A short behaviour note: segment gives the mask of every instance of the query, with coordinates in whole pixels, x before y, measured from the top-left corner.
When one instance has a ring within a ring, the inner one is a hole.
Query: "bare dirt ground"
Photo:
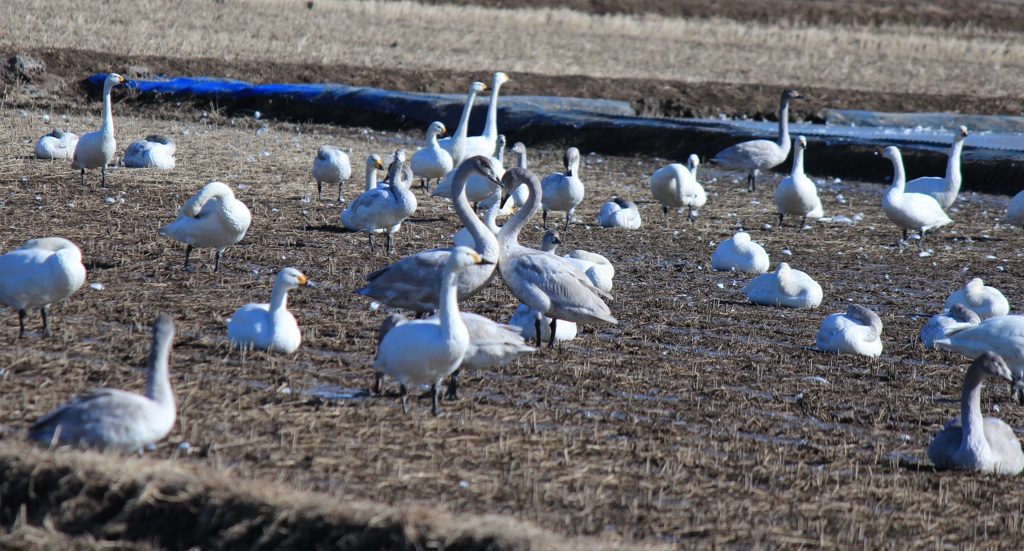
[[[497,370],[465,376],[462,397],[432,419],[423,399],[404,417],[393,389],[381,397],[368,392],[375,331],[387,313],[352,293],[367,272],[417,250],[443,245],[459,224],[445,202],[428,198],[398,236],[395,256],[370,255],[364,237],[339,227],[340,204],[310,200],[316,184],[307,176],[314,152],[324,142],[350,148],[355,167],[368,153],[417,148],[421,133],[264,120],[207,106],[118,100],[115,114],[120,147],[151,132],[167,133],[179,144],[178,167],[170,173],[116,168],[105,191],[93,173],[84,189],[67,165],[30,159],[33,141],[57,124],[79,128],[98,125],[98,103],[88,101],[78,83],[86,74],[141,62],[156,71],[225,75],[260,81],[330,80],[412,90],[459,91],[474,74],[456,74],[450,83],[424,72],[106,55],[94,52],[36,49],[49,68],[39,97],[10,97],[0,112],[0,173],[6,186],[0,201],[0,252],[32,236],[62,235],[81,245],[90,274],[86,286],[54,311],[55,338],[17,337],[17,316],[8,310],[0,320],[0,441],[5,475],[0,475],[0,536],[9,545],[99,547],[271,546],[300,548],[346,542],[335,532],[314,543],[283,536],[344,521],[373,525],[357,512],[332,510],[325,501],[440,512],[441,520],[405,519],[429,538],[399,529],[362,545],[384,548],[486,548],[486,537],[458,538],[482,513],[508,516],[548,531],[525,541],[494,541],[496,547],[568,548],[562,537],[594,536],[577,546],[619,545],[727,547],[1017,547],[1024,524],[1024,489],[1017,480],[931,470],[924,453],[932,434],[956,413],[964,359],[921,347],[916,334],[949,294],[975,275],[1002,289],[1015,307],[1022,295],[1019,230],[997,226],[1006,198],[967,193],[950,213],[957,223],[932,238],[933,257],[896,246],[897,231],[880,212],[881,185],[817,176],[827,216],[864,214],[854,225],[820,222],[798,234],[791,221],[779,229],[771,200],[772,174],[756,194],[745,193],[740,175],[705,169],[700,176],[712,197],[694,224],[675,214],[667,230],[646,189],[646,178],[666,159],[586,155],[582,174],[588,194],[564,246],[601,252],[617,266],[612,310],[620,325],[584,328],[581,338]],[[39,415],[94,386],[141,390],[149,323],[161,310],[174,316],[179,331],[171,361],[180,419],[170,436],[142,459],[84,461],[31,450],[18,433]],[[560,93],[668,103],[661,115],[714,108],[731,113],[771,113],[778,92],[726,83],[694,85],[667,92],[660,82],[517,75],[517,93]],[[192,192],[213,179],[229,182],[255,214],[249,236],[226,253],[221,272],[213,275],[210,251],[195,252],[196,272],[182,271],[183,247],[154,233]],[[824,287],[825,302],[814,312],[751,306],[739,290],[748,278],[709,269],[713,246],[742,227],[773,256],[813,275]],[[304,329],[304,346],[293,356],[232,352],[225,342],[224,318],[244,302],[266,300],[274,272],[296,265],[316,284],[293,292],[289,304]],[[885,354],[878,360],[828,356],[812,349],[820,319],[854,302],[873,308],[885,323]],[[910,95],[881,106],[877,95],[836,89],[820,95],[832,106],[928,111],[946,109],[947,96]],[[645,226],[637,231],[605,230],[591,224],[600,204],[615,194],[640,201]],[[464,308],[497,319],[507,319],[516,302],[499,282]],[[1024,414],[996,384],[984,393],[983,408],[1019,428]],[[562,151],[548,144],[530,144],[530,166],[541,175],[556,170]],[[199,518],[220,531],[201,534],[158,518]],[[993,99],[965,98],[963,111],[992,112]],[[176,494],[190,476],[218,492]],[[22,482],[37,467],[48,491],[37,493]],[[523,242],[538,242],[542,229],[535,225],[524,231]],[[808,10],[847,3],[782,3]],[[146,530],[132,529],[133,514],[151,521]],[[932,18],[944,4],[916,5]],[[353,177],[345,192],[351,199],[361,184]],[[865,1],[865,14],[885,8]],[[258,498],[271,506],[242,508]],[[23,492],[30,507],[14,508]]]

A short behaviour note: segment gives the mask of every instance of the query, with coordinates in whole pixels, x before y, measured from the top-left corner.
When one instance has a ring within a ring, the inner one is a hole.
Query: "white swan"
[[[442,295],[441,276],[453,250],[448,248],[426,250],[403,258],[366,276],[366,285],[355,292],[371,297],[391,307],[408,309],[420,313],[432,312],[438,308]],[[454,208],[474,238],[476,251],[487,262],[459,270],[456,279],[459,300],[465,300],[475,295],[493,280],[497,261],[501,253],[497,237],[472,213],[463,191],[469,175],[475,173],[497,180],[489,158],[477,155],[468,159],[456,169]]]
[[[333,145],[323,145],[318,150],[312,166],[312,176],[317,182],[318,200],[322,200],[322,184],[325,182],[329,184],[338,183],[338,201],[343,202],[343,186],[350,177],[352,172],[350,160],[347,154]]]
[[[906,182],[904,190],[908,193],[919,193],[931,196],[937,201],[944,210],[953,205],[961,186],[962,179],[961,175],[960,162],[963,143],[968,134],[968,129],[964,126],[960,126],[954,134],[954,139],[948,159],[945,177],[921,177]]]
[[[35,146],[34,151],[37,158],[48,160],[71,160],[79,139],[78,135],[73,133],[55,129],[50,133],[40,137]]]
[[[1017,377],[1021,377],[1024,372],[1024,316],[1016,315],[1008,315],[990,318],[977,324],[969,323],[959,323],[950,325],[946,329],[944,338],[933,340],[936,348],[955,352],[974,360],[987,351],[993,351],[1001,357]],[[1024,403],[1024,390],[1017,395],[1018,400]]]
[[[176,151],[176,143],[166,136],[154,134],[148,136],[144,139],[133,142],[126,148],[123,161],[124,167],[135,168],[155,168],[169,171],[175,167],[176,161],[174,155]]]
[[[946,300],[943,309],[949,311],[955,304],[962,304],[977,314],[982,320],[997,316],[1008,315],[1010,308],[1009,303],[1005,297],[997,288],[985,285],[981,278],[973,278],[966,284],[964,288],[953,292]]]
[[[392,254],[393,233],[397,231],[401,223],[415,212],[417,205],[415,194],[408,188],[413,181],[400,173],[393,176],[389,186],[380,186],[365,191],[353,200],[340,215],[342,225],[354,231],[363,231],[368,234],[371,252],[375,252],[373,236],[382,229],[387,237],[387,254]],[[395,153],[397,168],[389,170],[389,174],[394,171],[404,172],[404,151],[400,150]],[[370,169],[368,160],[368,175]],[[367,183],[369,187],[369,174]]]
[[[471,174],[465,186],[465,194],[468,201],[478,207],[480,202],[490,198],[501,188],[492,180],[482,176]],[[504,174],[505,170],[503,162],[503,151],[506,145],[506,139],[504,135],[499,135],[492,149],[487,155],[491,162],[495,175],[499,178]],[[431,196],[441,197],[451,200],[453,195],[453,181],[454,171],[450,171],[440,182]]]
[[[991,417],[982,417],[980,395],[983,380],[987,377],[999,378],[1013,383],[1014,378],[1004,361],[995,353],[985,352],[974,361],[964,376],[961,397],[961,415],[949,422],[934,437],[928,449],[928,458],[940,469],[962,469],[1004,475],[1016,475],[1024,471],[1024,452],[1012,428],[1001,420]]]
[[[190,253],[195,248],[216,248],[214,273],[218,271],[223,252],[228,247],[235,244],[243,239],[251,223],[251,213],[246,205],[235,197],[230,187],[222,182],[211,182],[190,198],[181,208],[176,220],[158,229],[158,233],[187,244],[184,266],[187,270]]]
[[[574,209],[582,202],[585,194],[584,186],[579,177],[580,152],[576,147],[569,147],[563,157],[565,172],[554,173],[547,176],[541,182],[542,188],[541,205],[543,209],[543,226],[547,230],[547,217],[548,211],[565,211],[565,226],[563,231],[567,231],[573,216]]]
[[[124,83],[126,79],[115,73],[110,73],[104,81],[103,94],[103,117],[101,126],[99,130],[82,135],[77,142],[72,158],[72,168],[81,170],[82,185],[85,185],[85,173],[87,169],[101,168],[102,178],[101,186],[105,188],[107,166],[116,152],[116,146],[115,133],[111,110],[111,91],[114,86]]]
[[[438,144],[451,156],[453,162],[453,166],[458,166],[467,158],[471,156],[467,154],[468,123],[476,95],[486,90],[486,85],[480,82],[473,82],[470,86],[461,116],[453,136],[438,140]],[[488,149],[484,154],[489,154],[492,149]],[[494,141],[489,142],[493,145]]]
[[[781,262],[775,272],[758,275],[746,284],[742,289],[750,301],[756,304],[794,308],[814,309],[820,305],[823,295],[821,286],[804,272],[793,269],[785,262]]]
[[[969,309],[963,304],[958,303],[943,313],[931,317],[922,328],[920,334],[921,341],[924,346],[928,348],[936,348],[933,341],[946,338],[948,329],[956,324],[968,323],[976,326],[982,319],[973,311]]]
[[[414,175],[420,178],[424,188],[429,191],[430,181],[434,180],[439,181],[447,173],[453,169],[454,165],[451,155],[438,145],[438,136],[443,135],[446,131],[445,125],[438,121],[434,121],[429,126],[426,132],[427,140],[426,145],[414,153],[410,160],[410,165]]]
[[[490,201],[490,206],[484,214],[483,221],[484,225],[496,236],[500,229],[497,225],[497,217],[503,213],[499,200]],[[468,227],[463,226],[460,230],[451,236],[451,238],[455,246],[465,246],[475,248],[476,241]],[[496,197],[501,195],[500,189],[494,193]]]
[[[20,335],[24,334],[28,308],[41,307],[45,338],[51,335],[48,316],[50,304],[67,298],[83,285],[86,275],[80,249],[69,240],[57,237],[29,239],[18,248],[0,256],[0,302],[18,310],[20,330]]]
[[[688,206],[689,213],[688,217],[691,222],[694,218],[694,211],[706,204],[707,196],[705,191],[696,178],[699,157],[695,154],[690,154],[686,166],[679,163],[672,163],[660,168],[653,173],[649,181],[649,187],[653,196],[662,206],[666,229],[668,225],[669,210]]]
[[[791,144],[788,129],[788,114],[790,100],[799,99],[805,97],[794,90],[783,90],[781,97],[779,111],[779,133],[776,141],[761,139],[742,142],[727,148],[718,153],[711,161],[726,169],[743,171],[748,173],[748,191],[756,191],[756,178],[760,171],[772,168],[784,162],[789,155]]]
[[[487,112],[485,125],[481,135],[467,137],[466,144],[466,157],[478,155],[491,155],[494,149],[494,145],[499,135],[497,120],[498,98],[501,85],[511,80],[504,72],[495,72],[492,77],[491,94]]]
[[[882,155],[891,160],[894,168],[894,176],[891,186],[882,199],[882,207],[887,217],[903,230],[903,240],[907,238],[907,230],[912,229],[920,232],[919,248],[923,249],[925,234],[929,229],[940,227],[952,222],[940,205],[933,197],[918,193],[905,193],[905,173],[901,155],[899,149],[894,146],[888,146],[883,150]]]
[[[745,232],[737,232],[734,236],[719,243],[712,255],[711,260],[713,269],[721,271],[729,271],[734,270],[745,273],[760,274],[767,272],[770,266],[769,256],[762,246],[752,241],[750,235]]]
[[[437,417],[439,388],[442,379],[455,371],[462,362],[470,344],[469,331],[459,312],[457,294],[457,278],[460,271],[468,267],[488,262],[470,248],[457,247],[448,255],[442,275],[439,315],[426,319],[409,321],[393,328],[382,338],[373,364],[374,372],[395,377],[401,385],[401,396],[403,411],[407,414],[407,384],[430,384],[433,395],[432,414]]]
[[[613,280],[615,272],[614,267],[608,259],[602,255],[584,250],[577,249],[569,253],[561,256],[578,267],[588,278],[595,287],[609,294],[613,287]]]
[[[807,147],[807,142],[804,136],[798,136],[794,141],[794,158],[791,173],[780,182],[774,193],[774,200],[779,218],[779,226],[783,225],[784,214],[794,215],[803,217],[798,231],[802,231],[808,217],[817,219],[824,216],[823,208],[814,182],[804,174],[804,152]]]
[[[516,167],[508,170],[502,179],[502,186],[505,190],[514,189],[522,183],[528,184],[529,196],[523,209],[519,210],[500,230],[498,238],[501,248],[499,269],[503,282],[517,298],[536,312],[535,327],[537,337],[542,333],[539,327],[543,315],[552,318],[549,347],[553,347],[558,319],[580,323],[618,323],[601,297],[608,295],[596,288],[582,271],[566,260],[551,254],[521,246],[518,241],[518,236],[522,228],[540,209],[542,198],[541,183],[530,170]]]
[[[551,340],[551,319],[536,311],[523,303],[519,303],[509,320],[509,325],[518,328],[524,340],[541,342]],[[557,323],[553,341],[559,342],[573,340],[577,335],[577,323],[563,320]],[[562,244],[557,230],[547,230],[543,236],[540,251],[553,255],[558,245]],[[542,318],[539,325],[535,322],[539,314]],[[536,331],[539,326],[540,332],[539,336]]]
[[[135,452],[164,438],[174,426],[176,418],[176,402],[169,378],[169,359],[174,333],[173,321],[167,314],[160,314],[153,323],[153,337],[147,360],[147,373],[146,392],[141,395],[117,389],[103,388],[78,397],[38,419],[28,431],[28,438],[51,445],[68,445],[85,448],[106,448]]]
[[[621,198],[616,197],[611,201],[602,204],[597,215],[598,224],[602,227],[619,227],[629,229],[637,229],[641,227],[642,223],[641,217],[638,209],[635,203]]]
[[[1019,192],[1009,201],[1006,213],[1002,219],[1002,223],[1024,227],[1024,191]]]
[[[881,337],[882,323],[878,315],[869,309],[858,304],[850,305],[845,313],[835,313],[824,318],[816,335],[816,346],[819,350],[839,354],[861,355],[871,357],[877,357],[881,355],[883,348]]]
[[[376,189],[379,185],[389,185],[384,182],[378,182],[377,177],[377,171],[383,168],[383,164],[379,155],[375,154],[371,154],[366,158],[365,165],[365,177],[364,192]],[[360,228],[353,226],[349,226],[347,222],[351,217],[351,213],[346,214],[346,211],[351,211],[352,205],[350,202],[340,215],[340,221],[346,228],[352,231],[359,231]],[[378,229],[373,233],[383,233],[384,229]]]
[[[270,303],[249,303],[239,308],[226,320],[228,340],[236,347],[243,349],[252,348],[288,354],[295,352],[301,344],[301,331],[294,316],[287,308],[287,294],[290,290],[306,284],[307,279],[302,272],[295,268],[289,267],[280,271],[275,277],[272,289]]]

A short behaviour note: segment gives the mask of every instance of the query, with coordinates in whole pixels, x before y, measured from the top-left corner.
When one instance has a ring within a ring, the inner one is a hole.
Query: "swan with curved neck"
[[[79,138],[77,134],[59,129],[55,129],[51,132],[41,137],[35,145],[34,152],[37,158],[47,160],[71,160]]]
[[[548,346],[553,347],[558,319],[580,323],[618,323],[601,297],[608,294],[596,288],[582,271],[564,258],[519,245],[518,238],[521,228],[541,209],[542,191],[541,183],[530,170],[518,168],[508,169],[502,179],[502,186],[506,191],[512,190],[524,183],[528,186],[529,195],[524,207],[515,213],[499,231],[498,239],[502,252],[498,267],[505,284],[517,298],[535,311],[535,325],[538,347],[540,347],[540,325],[543,315],[551,318],[551,328]]]
[[[158,233],[187,244],[183,269],[188,269],[189,258],[193,248],[216,248],[214,272],[218,272],[220,260],[225,249],[243,239],[251,223],[251,213],[246,205],[235,197],[230,187],[222,182],[211,182],[190,198],[181,208],[176,220],[158,229]]]
[[[18,248],[0,256],[0,304],[5,304],[18,310],[20,330],[19,336],[24,334],[28,308],[40,307],[45,337],[51,337],[49,321],[49,304],[65,299],[79,289],[86,279],[86,269],[82,263],[81,250],[69,240],[57,237],[28,239]]]
[[[1008,301],[1001,291],[995,287],[987,286],[981,278],[973,278],[966,284],[964,288],[951,293],[944,304],[944,310],[950,310],[955,304],[961,304],[978,315],[983,320],[993,317],[1007,315],[1010,309]]]
[[[145,395],[141,395],[116,389],[104,388],[74,399],[37,420],[28,432],[29,439],[52,445],[68,445],[85,448],[107,448],[130,452],[134,452],[165,437],[173,427],[176,417],[176,402],[169,378],[169,359],[174,333],[173,321],[167,314],[160,314],[153,324],[153,337],[147,361],[147,378]]]
[[[172,170],[176,164],[175,154],[176,150],[176,145],[173,140],[166,136],[157,134],[147,136],[143,139],[131,143],[125,151],[123,161],[124,166],[130,168],[155,168],[163,170]]]
[[[968,129],[964,126],[960,126],[955,132],[953,141],[947,162],[946,173],[944,177],[921,177],[906,182],[905,189],[907,193],[919,193],[931,196],[937,201],[944,210],[949,209],[956,199],[962,183],[961,168],[961,157],[964,141],[969,134]]]
[[[881,355],[883,348],[881,337],[882,329],[882,322],[878,315],[864,306],[856,304],[849,306],[845,314],[837,313],[827,316],[822,322],[816,335],[816,347],[820,350],[837,354],[847,354],[877,357]]]
[[[602,204],[597,215],[598,224],[602,227],[618,227],[628,229],[639,229],[642,225],[642,221],[638,207],[634,202],[616,196],[613,200]]]
[[[931,317],[922,328],[920,335],[922,345],[928,348],[936,348],[935,341],[946,338],[948,330],[953,326],[959,324],[964,324],[977,325],[983,320],[973,311],[969,309],[962,303],[957,303],[946,312]]]
[[[115,133],[111,109],[111,92],[113,87],[126,82],[123,77],[115,73],[110,73],[105,79],[103,89],[103,117],[100,129],[83,135],[79,138],[72,157],[72,168],[80,169],[82,185],[85,185],[85,173],[87,169],[101,168],[102,178],[101,187],[106,187],[106,176],[107,166],[116,152],[116,146]]]
[[[726,169],[747,172],[748,191],[756,191],[756,178],[760,171],[772,168],[784,162],[789,155],[791,144],[788,128],[788,115],[790,102],[795,99],[800,99],[805,97],[795,90],[784,90],[781,95],[779,110],[779,120],[778,139],[774,141],[764,139],[754,140],[739,143],[719,152],[711,161]]]
[[[307,284],[307,277],[295,268],[289,267],[280,271],[275,278],[269,303],[249,303],[237,309],[227,321],[227,330],[228,340],[236,347],[242,349],[252,348],[288,354],[295,352],[301,344],[301,332],[294,316],[287,308],[287,295],[290,290]]]
[[[904,242],[907,237],[907,230],[912,229],[920,232],[919,248],[923,250],[923,243],[927,231],[953,222],[943,210],[941,206],[933,197],[918,193],[906,193],[905,188],[905,172],[901,154],[898,148],[894,146],[888,146],[882,152],[882,156],[890,160],[894,168],[894,176],[891,186],[882,199],[883,210],[888,218],[902,229]]]
[[[442,288],[441,275],[453,249],[446,248],[423,251],[406,257],[390,265],[366,275],[366,285],[355,292],[374,298],[391,307],[408,309],[420,314],[431,312],[439,307]],[[466,183],[471,173],[497,181],[491,159],[478,155],[468,159],[456,169],[453,182],[454,190],[453,204],[456,212],[472,236],[476,252],[487,262],[459,269],[456,279],[459,300],[466,300],[481,291],[493,278],[501,250],[496,236],[472,211],[464,192]]]
[[[720,271],[729,271],[734,270],[745,273],[756,274],[762,274],[768,271],[770,264],[769,255],[761,245],[753,241],[748,233],[742,231],[718,244],[711,257],[712,269]]]
[[[961,415],[952,420],[933,438],[928,450],[928,458],[940,469],[963,469],[1003,475],[1016,475],[1024,471],[1024,452],[1012,428],[1000,419],[982,416],[980,401],[981,386],[985,378],[990,377],[1014,383],[1015,378],[1001,357],[990,351],[986,351],[975,360],[964,375],[961,396]]]
[[[461,116],[455,131],[452,137],[438,140],[438,144],[451,156],[453,162],[453,166],[458,166],[467,158],[471,156],[467,153],[468,123],[476,95],[483,92],[487,89],[486,85],[480,82],[473,82],[470,86]],[[489,154],[490,150],[483,154]]]
[[[382,231],[387,235],[387,254],[393,254],[393,234],[400,226],[403,221],[414,213],[417,207],[416,197],[409,188],[413,180],[405,175],[404,150],[398,150],[395,154],[395,161],[389,169],[389,185],[381,185],[365,191],[351,202],[341,214],[340,219],[343,225],[353,231],[362,231],[368,233],[371,252],[376,252],[373,235]],[[371,178],[375,180],[375,169],[371,172],[370,166],[371,159],[367,160],[367,188],[371,185]],[[379,158],[373,161],[379,162]]]
[[[469,347],[470,335],[458,309],[457,282],[458,272],[468,267],[488,262],[473,250],[465,247],[457,247],[450,252],[442,272],[439,315],[427,319],[410,321],[394,327],[382,338],[373,364],[374,372],[395,377],[401,385],[401,395],[403,411],[408,414],[407,399],[407,384],[430,384],[433,397],[431,414],[435,416],[439,413],[438,402],[441,380],[455,371],[462,362]]]

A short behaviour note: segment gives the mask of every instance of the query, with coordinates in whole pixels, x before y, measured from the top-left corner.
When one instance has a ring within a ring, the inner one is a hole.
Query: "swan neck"
[[[490,94],[490,98],[485,125],[483,132],[483,136],[487,137],[490,140],[496,140],[498,132],[497,129],[497,108],[500,84],[495,83]]]
[[[112,117],[112,107],[111,102],[112,86],[108,84],[105,84],[103,94],[103,118],[101,128],[102,133],[112,135],[114,134],[114,127]]]
[[[474,240],[476,251],[490,260],[494,260],[493,255],[489,255],[487,249],[496,242],[494,235],[473,211],[465,193],[466,184],[470,175],[469,163],[459,166],[452,178],[452,200],[454,209]]]
[[[902,193],[905,187],[905,171],[901,156],[896,156],[892,161],[894,169],[894,175],[892,184],[892,188]]]
[[[169,357],[172,345],[172,339],[154,336],[147,360],[147,379],[145,396],[162,406],[174,406],[174,397],[169,378]]]
[[[439,300],[439,314],[441,330],[443,335],[448,335],[456,331],[456,324],[461,322],[458,306],[457,270],[450,265],[446,265],[442,277],[442,282]]]
[[[465,105],[455,132],[452,138],[452,154],[453,162],[457,167],[465,158],[465,144],[468,134],[468,123],[475,98],[476,92],[471,90],[468,95]]]
[[[376,175],[377,169],[373,166],[368,166],[366,170],[365,191],[368,191],[377,187],[377,182]]]
[[[676,183],[675,189],[674,191],[677,204],[682,205],[684,200],[684,181],[685,175],[683,174],[684,168],[676,162],[669,166],[671,166],[673,170]]]
[[[779,128],[778,143],[780,147],[787,148],[790,146],[790,142],[788,126],[788,120],[789,102],[787,99],[783,99],[780,104],[779,113]]]
[[[958,189],[961,182],[961,156],[963,145],[963,139],[954,140],[947,163],[946,176],[947,182],[954,184]]]
[[[281,285],[275,282],[272,291],[269,310],[271,315],[271,320],[276,312],[282,311],[287,309],[287,295],[288,291],[283,284]]]
[[[528,191],[528,196],[522,208],[516,211],[512,217],[502,226],[498,236],[498,240],[502,249],[505,250],[511,246],[518,246],[518,236],[523,226],[540,210],[541,194],[541,187],[540,182],[531,172],[531,176],[525,179]]]
[[[791,173],[793,176],[802,175],[804,174],[804,147],[796,146],[794,153],[794,159],[792,168]]]
[[[961,401],[961,421],[963,433],[963,445],[974,450],[987,449],[988,443],[984,433],[984,420],[981,412],[980,399],[981,388],[984,375],[979,368],[972,365],[968,370],[964,378]]]

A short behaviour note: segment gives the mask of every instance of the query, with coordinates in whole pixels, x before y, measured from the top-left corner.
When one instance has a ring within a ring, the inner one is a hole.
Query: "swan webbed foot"
[[[437,383],[431,384],[432,401],[431,415],[438,418],[439,412],[439,406],[440,390]]]
[[[443,399],[453,401],[458,400],[457,387],[458,389],[458,376],[461,371],[461,368],[453,372],[450,377]]]
[[[408,395],[408,390],[405,384],[400,384],[400,394],[403,412],[404,414],[408,415],[408,401],[407,403]]]
[[[23,337],[26,329],[27,309],[19,309],[18,311],[20,331],[19,332],[19,338]]]

